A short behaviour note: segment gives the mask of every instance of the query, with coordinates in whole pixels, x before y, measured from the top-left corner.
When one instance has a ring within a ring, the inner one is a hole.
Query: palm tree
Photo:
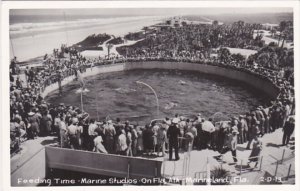
[[[264,52],[258,55],[260,56],[257,57],[257,61],[259,65],[260,66],[265,67],[269,67],[269,64],[268,66],[269,62],[270,56],[268,52]]]
[[[286,32],[285,34],[287,27],[288,26],[286,21],[281,21],[279,27],[280,32],[280,36],[282,39],[282,43],[281,48],[283,48],[284,43],[286,36]],[[279,37],[278,45],[279,45],[280,39]]]
[[[235,54],[232,54],[232,57],[235,62],[239,64],[241,64],[245,63],[245,57],[239,53]]]
[[[108,43],[106,45],[108,53],[107,55],[109,60],[110,57],[110,49],[114,46],[112,44]]]
[[[147,35],[147,34],[149,30],[149,27],[145,26],[145,28],[144,26],[142,30],[144,30],[144,35],[146,39]]]
[[[220,48],[218,55],[219,60],[224,63],[227,63],[229,61],[230,55],[230,51],[226,48]]]
[[[268,63],[271,68],[277,68],[278,66],[278,57],[276,53],[275,52],[271,52],[269,56],[269,63]]]
[[[274,37],[274,36],[276,32],[276,31],[273,27],[270,32],[271,32],[272,37]]]

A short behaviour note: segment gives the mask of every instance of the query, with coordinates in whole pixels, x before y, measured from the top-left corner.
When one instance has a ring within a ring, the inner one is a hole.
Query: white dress
[[[97,136],[94,140],[94,143],[96,152],[101,153],[108,153],[102,143],[103,141],[103,140],[101,136]]]

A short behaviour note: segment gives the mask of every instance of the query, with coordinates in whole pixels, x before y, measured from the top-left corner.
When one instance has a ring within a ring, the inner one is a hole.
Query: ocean
[[[105,33],[117,36],[123,36],[128,33],[140,30],[145,26],[153,25],[162,21],[165,17],[153,16],[111,16],[107,15],[103,16],[94,16],[90,15],[80,16],[76,15],[72,16],[67,16],[63,15],[59,16],[55,15],[50,16],[40,15],[10,15],[10,24],[9,28],[10,32],[10,56],[12,59],[15,55],[19,61],[26,61],[33,58],[39,57],[52,52],[54,48],[60,48],[61,43],[62,44],[72,45],[82,40],[92,34],[96,34]]]

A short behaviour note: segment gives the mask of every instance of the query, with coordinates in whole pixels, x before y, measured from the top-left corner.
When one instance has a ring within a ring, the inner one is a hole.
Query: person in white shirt
[[[127,141],[125,130],[121,130],[121,134],[118,136],[117,145],[117,153],[121,155],[126,155],[126,151],[128,146],[127,145],[126,139]]]
[[[106,154],[108,153],[105,148],[103,144],[101,143],[103,143],[103,139],[102,139],[101,135],[97,134],[99,135],[94,139],[94,152],[100,153],[104,153]]]
[[[95,133],[95,129],[98,127],[95,121],[95,119],[91,119],[90,122],[90,124],[88,128],[88,136],[89,134],[88,138],[89,136],[88,143],[88,150],[90,150],[90,151],[94,148],[94,144],[93,141],[96,137],[98,135],[96,131]]]
[[[78,134],[78,118],[74,118],[72,119],[72,123],[71,125],[67,127],[67,130],[70,142],[70,145],[72,149],[79,149],[79,140],[77,136]]]
[[[211,117],[208,121],[206,119],[203,123],[202,126],[203,134],[204,134],[203,138],[205,138],[204,143],[204,148],[209,147],[214,144],[212,138],[214,136],[212,136],[215,131],[215,128],[212,122],[212,121]]]
[[[116,134],[116,133],[115,129],[112,123],[112,120],[108,120],[106,125],[104,127],[104,135],[105,143],[105,147],[109,153],[113,153],[114,151],[114,138]]]
[[[59,130],[60,140],[60,144],[61,148],[65,148],[66,147],[67,137],[67,127],[65,121],[64,123],[63,115],[61,115],[60,118],[59,123],[57,119],[57,121]]]

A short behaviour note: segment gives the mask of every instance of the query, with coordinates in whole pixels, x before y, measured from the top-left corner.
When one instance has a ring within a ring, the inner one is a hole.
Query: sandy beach
[[[64,30],[65,31],[57,31],[49,33],[45,33],[29,36],[27,35],[23,37],[19,36],[11,39],[10,53],[10,57],[17,56],[19,61],[25,61],[37,57],[45,55],[47,53],[52,53],[54,48],[59,48],[61,44],[65,44],[70,45],[74,44],[84,39],[89,35],[94,34],[106,33],[112,35],[119,36],[123,36],[128,33],[140,30],[145,26],[153,25],[163,20],[165,17],[141,17],[141,19],[130,19],[126,20],[119,18],[120,21],[114,21],[112,24],[106,23],[101,24],[94,27],[92,26],[87,27],[86,25],[80,28]]]

